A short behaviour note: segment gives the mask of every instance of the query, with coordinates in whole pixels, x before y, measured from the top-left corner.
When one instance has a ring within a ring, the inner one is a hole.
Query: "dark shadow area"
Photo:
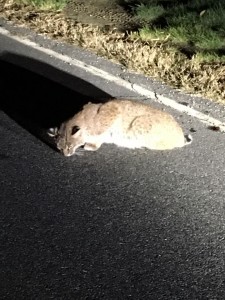
[[[170,8],[171,6],[175,6],[179,4],[187,5],[187,4],[189,0],[168,0],[118,0],[118,4],[126,10],[130,12],[133,12],[133,9],[139,5],[143,4],[146,5],[157,5],[162,6],[165,8]]]
[[[207,55],[216,55],[219,57],[225,56],[225,48],[223,47],[216,49],[214,48],[210,49],[206,49],[199,47],[195,46],[195,44],[191,41],[190,40],[187,44],[173,43],[173,46],[177,47],[178,50],[185,55],[188,59],[192,59],[192,58],[195,54],[200,53]],[[222,64],[222,62],[219,63]]]
[[[106,93],[89,83],[81,79],[64,72],[44,63],[25,57],[18,56],[13,54],[6,54],[0,57],[1,83],[1,98],[0,109],[2,110],[27,130],[33,134],[44,140],[48,143],[48,138],[46,134],[46,130],[51,127],[58,126],[59,124],[75,114],[83,105],[89,101],[94,102],[103,102],[112,97]]]
[[[208,6],[208,4],[213,4],[216,2],[212,0],[206,3],[199,1],[199,2],[192,0],[193,1],[187,0],[117,0],[117,3],[121,6],[128,9],[132,9],[131,8],[141,4],[148,5],[157,5],[165,7],[163,8],[168,8],[176,6],[181,4],[183,5],[187,5],[191,10],[191,7],[194,11],[193,6],[198,8],[201,9],[206,9]],[[221,0],[217,2],[222,2]]]

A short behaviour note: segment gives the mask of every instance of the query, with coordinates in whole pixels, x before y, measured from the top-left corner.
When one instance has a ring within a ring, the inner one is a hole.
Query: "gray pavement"
[[[225,165],[224,152],[225,142],[224,135],[208,130],[205,125],[197,120],[167,108],[182,124],[187,133],[193,127],[193,143],[185,148],[164,152],[122,149],[112,145],[103,145],[98,152],[65,158],[53,148],[45,133],[45,129],[62,121],[89,100],[103,100],[109,97],[124,96],[141,99],[137,94],[103,80],[30,48],[22,45],[0,34],[0,84],[1,88],[0,121],[0,191],[0,278],[1,299],[162,299],[225,299],[224,273],[225,199]],[[35,40],[87,62],[101,66],[115,75],[121,72],[120,66],[112,64],[85,51],[82,58],[82,50],[34,36],[30,36]],[[218,117],[222,116],[223,109],[219,106],[200,99],[194,100],[200,110],[208,110]],[[193,97],[179,95],[180,101],[193,101]],[[155,106],[161,106],[150,99],[144,100]],[[150,85],[155,84],[140,76],[140,81],[146,80]],[[125,73],[131,79],[137,75]],[[162,87],[166,93],[173,93],[166,88]],[[174,92],[174,98],[178,97],[178,92]]]

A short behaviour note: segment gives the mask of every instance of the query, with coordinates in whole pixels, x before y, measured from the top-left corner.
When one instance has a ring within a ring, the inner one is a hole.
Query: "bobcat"
[[[93,151],[98,150],[103,143],[113,143],[120,147],[133,148],[146,148],[154,150],[168,150],[179,147],[182,147],[192,142],[191,135],[185,136],[181,127],[170,114],[154,108],[146,104],[137,101],[127,100],[117,100],[111,100],[105,103],[101,103],[95,104],[90,102],[82,107],[83,109],[61,125],[59,129],[51,129],[49,133],[56,138],[56,144],[58,149],[66,156],[70,156],[74,154],[78,148],[82,146],[86,150]]]

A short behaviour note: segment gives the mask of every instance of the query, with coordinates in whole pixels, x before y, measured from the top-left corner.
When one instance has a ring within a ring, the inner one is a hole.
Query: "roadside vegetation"
[[[189,58],[195,57],[196,60],[207,62],[225,62],[225,0],[193,0],[189,1],[181,0],[143,0],[142,3],[131,1],[130,2],[133,12],[137,17],[138,19],[142,21],[143,25],[139,32],[140,37],[144,40],[156,40],[160,41],[168,40],[179,51],[183,52]],[[129,5],[129,0],[125,2]]]
[[[144,0],[140,1],[130,0],[121,0],[120,3],[131,13],[140,25],[138,32],[123,33],[113,30],[105,31],[95,26],[81,23],[67,17],[63,8],[67,6],[65,0],[0,0],[0,16],[16,24],[29,27],[42,34],[74,44],[93,51],[99,55],[120,63],[132,70],[159,79],[173,87],[193,94],[200,95],[225,104],[225,1],[197,0],[159,0]]]

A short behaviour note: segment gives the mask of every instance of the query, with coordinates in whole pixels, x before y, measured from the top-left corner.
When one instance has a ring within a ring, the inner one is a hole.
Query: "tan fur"
[[[143,103],[129,100],[112,100],[103,104],[97,104],[89,103],[84,105],[83,109],[72,118],[60,126],[57,135],[57,148],[66,156],[70,156],[74,154],[77,148],[84,145],[84,149],[92,151],[96,150],[104,143],[113,143],[121,147],[134,148],[146,148],[156,150],[167,150],[184,146],[189,143],[185,138],[182,129],[172,116],[165,112],[155,109],[148,105]],[[73,129],[79,129],[76,133],[72,134]]]

